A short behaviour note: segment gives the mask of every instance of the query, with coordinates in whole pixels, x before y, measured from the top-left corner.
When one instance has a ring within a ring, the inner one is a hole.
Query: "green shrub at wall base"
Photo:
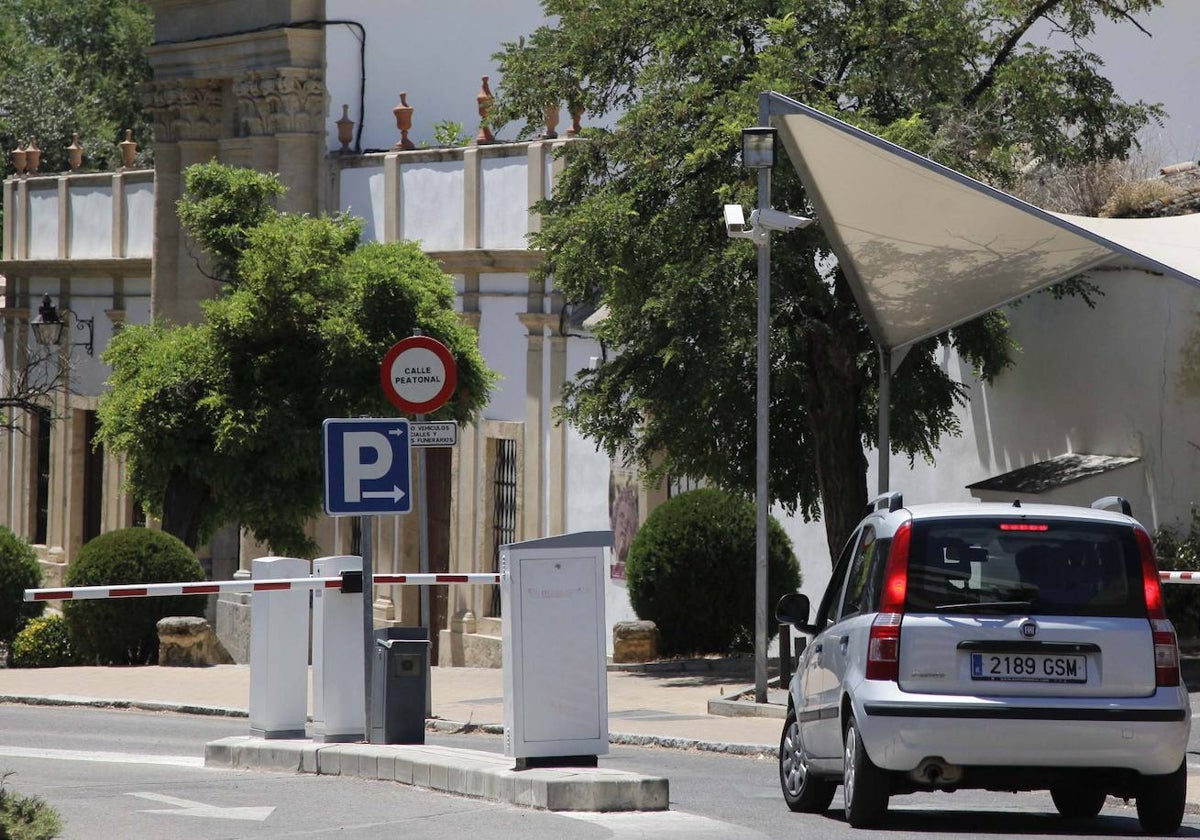
[[[73,664],[74,659],[65,620],[62,615],[54,614],[33,619],[17,634],[10,646],[9,665],[14,668],[34,668],[59,667]]]
[[[30,619],[42,614],[45,602],[24,602],[24,589],[41,587],[42,573],[35,553],[31,546],[8,529],[0,525],[0,641],[9,642]]]
[[[1192,521],[1186,534],[1180,528],[1164,527],[1154,533],[1153,540],[1159,569],[1165,571],[1200,571],[1200,511],[1193,511]],[[1181,645],[1194,648],[1200,640],[1200,587],[1192,585],[1163,583],[1162,587],[1164,604],[1167,615],[1174,625]]]
[[[158,656],[157,621],[166,616],[198,616],[204,614],[205,596],[170,596],[119,599],[73,600],[64,602],[64,611],[71,642],[79,661],[102,665],[155,664]],[[181,582],[204,579],[203,569],[193,553],[178,538],[157,530],[135,527],[102,534],[85,544],[68,568],[65,581],[68,586],[92,586],[121,584]]]
[[[700,653],[726,653],[752,649],[754,637],[756,507],[751,501],[718,489],[700,489],[679,495],[656,508],[641,527],[631,545],[626,564],[626,577],[631,604],[639,618],[656,622],[660,636],[660,652],[667,656]],[[768,520],[768,610],[785,593],[794,591],[800,583],[798,564],[787,535],[776,520]],[[774,620],[768,620],[768,633],[773,637],[778,630]]]

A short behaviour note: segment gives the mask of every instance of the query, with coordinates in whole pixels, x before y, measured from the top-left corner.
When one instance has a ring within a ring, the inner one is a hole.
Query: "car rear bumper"
[[[1094,701],[1076,706],[1005,699],[1001,702],[985,698],[932,696],[900,696],[855,699],[856,714],[866,750],[877,766],[896,771],[910,771],[931,756],[961,766],[1123,767],[1139,773],[1157,775],[1173,772],[1184,758],[1190,729],[1190,710],[1184,690],[1160,689],[1154,696],[1105,703]]]

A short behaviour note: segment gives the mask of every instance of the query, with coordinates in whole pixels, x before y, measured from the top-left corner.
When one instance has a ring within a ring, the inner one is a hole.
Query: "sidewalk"
[[[715,670],[684,672],[610,670],[608,674],[609,729],[613,743],[645,743],[737,753],[775,755],[782,727],[783,706],[772,710],[778,717],[710,715],[708,702],[729,700],[747,689],[746,675]],[[246,715],[249,692],[249,667],[242,664],[204,668],[128,667],[77,667],[46,669],[0,669],[0,702],[44,702],[128,706],[209,714]],[[432,668],[432,725],[441,730],[472,726],[501,732],[504,718],[502,671],[494,668]],[[783,693],[772,688],[770,699],[786,703]],[[712,704],[729,707],[733,702]]]

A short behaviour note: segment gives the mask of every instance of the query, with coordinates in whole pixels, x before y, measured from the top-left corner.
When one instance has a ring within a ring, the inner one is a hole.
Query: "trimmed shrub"
[[[35,553],[31,546],[8,529],[0,525],[0,641],[9,643],[29,620],[42,614],[45,602],[24,602],[24,589],[38,588],[42,581],[42,572]]]
[[[80,661],[102,665],[156,664],[158,655],[157,621],[166,616],[198,616],[204,614],[205,596],[169,596],[124,599],[68,600],[63,605],[71,644]],[[67,586],[84,586],[176,582],[204,579],[203,569],[195,556],[182,541],[164,532],[142,527],[134,527],[103,534],[86,543],[67,569],[66,582]]]
[[[655,622],[660,632],[660,652],[665,655],[741,652],[753,649],[755,609],[755,503],[718,489],[700,489],[681,494],[653,510],[634,538],[626,563],[626,577],[631,604],[639,618]],[[800,573],[790,540],[774,518],[768,521],[768,606],[800,585]],[[767,630],[773,637],[778,627],[770,620]]]
[[[1193,511],[1191,524],[1185,534],[1180,528],[1168,527],[1161,528],[1152,536],[1159,569],[1166,571],[1200,571],[1200,511]],[[1200,589],[1192,585],[1162,584],[1165,611],[1175,627],[1181,644],[1190,647],[1200,644]]]
[[[65,619],[60,614],[51,614],[31,620],[16,636],[10,647],[10,667],[19,668],[31,668],[58,667],[72,664],[74,660]]]

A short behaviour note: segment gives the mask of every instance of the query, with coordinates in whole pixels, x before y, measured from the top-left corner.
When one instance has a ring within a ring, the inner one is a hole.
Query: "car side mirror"
[[[790,624],[798,630],[807,633],[813,633],[817,630],[809,624],[810,602],[806,595],[794,592],[783,595],[776,605],[775,616],[778,622]]]

